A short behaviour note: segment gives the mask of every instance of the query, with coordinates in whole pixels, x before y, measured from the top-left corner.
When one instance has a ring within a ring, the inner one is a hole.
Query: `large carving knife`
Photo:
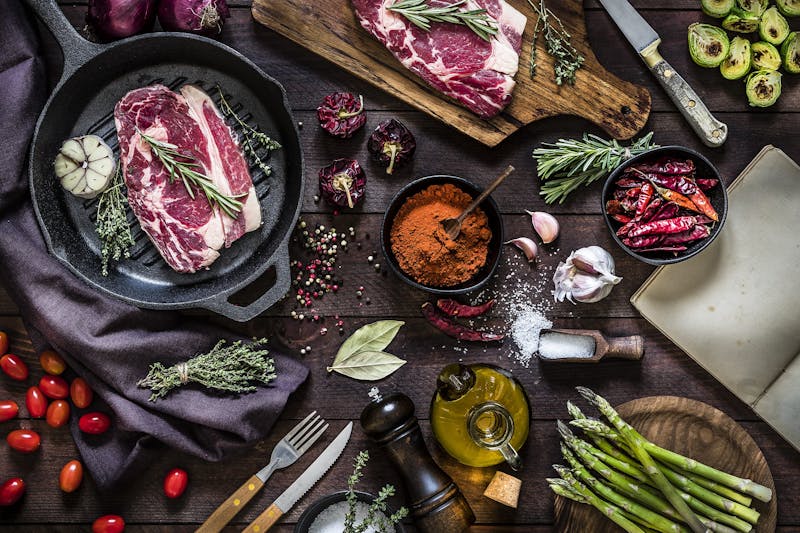
[[[661,39],[655,31],[638,13],[627,0],[600,0],[600,2],[657,79],[693,129],[707,146],[714,147],[721,146],[726,140],[728,131],[726,125],[715,118],[692,88],[659,53],[658,49]]]

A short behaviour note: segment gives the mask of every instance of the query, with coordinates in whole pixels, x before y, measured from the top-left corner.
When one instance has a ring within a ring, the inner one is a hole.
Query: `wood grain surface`
[[[511,103],[501,114],[491,119],[484,120],[430,87],[419,77],[404,67],[387,49],[360,26],[349,0],[320,0],[313,2],[293,0],[255,0],[252,9],[255,20],[289,38],[357,76],[488,146],[495,146],[523,126],[553,115],[573,115],[585,118],[604,129],[612,138],[629,139],[644,126],[650,111],[650,95],[645,88],[624,81],[605,70],[588,47],[582,2],[574,0],[562,1],[550,4],[572,36],[572,42],[586,60],[579,72],[574,86],[555,84],[552,58],[545,52],[544,37],[537,40],[537,74],[532,79],[529,69],[536,15],[525,0],[508,0],[510,4],[529,18],[523,37],[519,70],[515,78],[517,82]]]
[[[751,480],[773,489],[773,499],[770,503],[755,502],[753,506],[761,515],[754,533],[768,533],[775,532],[779,494],[775,494],[775,484],[766,459],[758,446],[745,429],[721,411],[703,402],[674,396],[643,397],[623,404],[617,408],[620,415],[646,438],[660,446],[696,460],[728,473]],[[616,533],[623,530],[591,506],[578,504],[561,497],[556,497],[555,508],[555,525],[559,531],[579,531],[583,533]]]

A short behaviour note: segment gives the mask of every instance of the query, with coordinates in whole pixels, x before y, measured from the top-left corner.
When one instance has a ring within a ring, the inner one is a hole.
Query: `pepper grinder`
[[[384,450],[401,475],[408,493],[411,515],[421,533],[461,533],[475,521],[475,517],[464,496],[454,482],[434,461],[425,445],[419,424],[414,414],[416,408],[410,398],[398,392],[381,397],[376,388],[369,393],[372,400],[363,410],[360,419],[364,432]]]

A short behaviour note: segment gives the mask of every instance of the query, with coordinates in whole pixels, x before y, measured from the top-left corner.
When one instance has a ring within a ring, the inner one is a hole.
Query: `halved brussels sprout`
[[[701,0],[701,6],[704,13],[715,18],[723,18],[729,14],[735,3],[735,0]],[[800,2],[800,0],[796,1]]]
[[[781,75],[778,71],[764,70],[760,70],[754,72],[749,75],[746,81],[746,92],[748,99],[750,105],[754,107],[768,107],[774,104],[781,94]]]
[[[731,41],[729,54],[720,66],[721,73],[724,78],[732,80],[739,79],[745,76],[750,70],[752,61],[750,43],[747,39],[736,36]]]
[[[741,9],[745,11],[751,12],[757,16],[761,16],[766,10],[769,4],[769,0],[736,0],[736,2]]]
[[[786,16],[800,16],[800,0],[776,0],[777,8]]]
[[[796,74],[800,73],[800,34],[797,32],[791,32],[781,47],[781,53],[783,60],[784,69],[789,73]]]
[[[774,45],[763,41],[752,43],[751,47],[752,55],[752,64],[755,69],[768,70],[776,70],[780,67],[782,62],[781,57],[777,49]]]
[[[690,54],[695,63],[702,67],[710,68],[714,68],[720,65],[728,55],[729,51],[730,43],[726,33],[720,28],[708,24],[692,23],[688,29],[688,41]]]
[[[722,21],[722,27],[727,30],[742,33],[751,33],[757,31],[760,19],[759,15],[734,7],[729,15]]]
[[[785,17],[779,12],[777,8],[773,6],[766,10],[762,16],[759,25],[759,36],[765,41],[777,46],[781,44],[786,38],[790,31],[789,25]]]

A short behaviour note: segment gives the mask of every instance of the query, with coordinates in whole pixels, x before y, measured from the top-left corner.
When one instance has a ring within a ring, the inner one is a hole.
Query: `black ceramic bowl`
[[[318,516],[327,508],[332,505],[346,500],[347,491],[340,491],[323,497],[315,501],[304,510],[294,528],[294,533],[308,533],[310,527]],[[367,503],[372,503],[376,496],[359,491],[355,491],[358,500]],[[395,533],[406,533],[402,523],[395,524]],[[392,512],[390,508],[388,515]]]
[[[688,148],[677,146],[666,146],[647,151],[630,159],[615,169],[607,179],[603,189],[601,207],[607,225],[614,240],[627,253],[640,261],[653,265],[667,265],[681,262],[699,253],[709,245],[718,235],[726,219],[728,204],[727,192],[723,181],[717,169],[707,158],[695,151]],[[607,214],[605,206],[607,201],[613,196],[614,184],[622,175],[625,169],[632,165],[651,159],[655,159],[666,156],[693,160],[696,166],[696,176],[700,178],[714,178],[720,181],[718,185],[705,192],[711,204],[718,213],[719,221],[714,223],[709,236],[688,246],[687,250],[677,253],[669,252],[645,254],[640,254],[625,245],[616,233],[618,229],[622,224],[614,220]]]
[[[381,231],[381,246],[387,261],[394,273],[410,286],[439,295],[455,295],[467,293],[483,286],[491,277],[495,271],[499,261],[504,239],[502,219],[498,206],[490,196],[479,205],[487,216],[489,227],[492,232],[492,237],[489,243],[487,260],[483,267],[469,280],[461,284],[449,287],[437,287],[424,285],[418,282],[408,275],[401,269],[395,256],[391,249],[390,234],[393,222],[399,210],[408,198],[432,185],[445,184],[453,184],[473,197],[477,197],[483,190],[465,179],[459,177],[444,175],[434,175],[417,179],[404,187],[394,196],[384,216]]]

